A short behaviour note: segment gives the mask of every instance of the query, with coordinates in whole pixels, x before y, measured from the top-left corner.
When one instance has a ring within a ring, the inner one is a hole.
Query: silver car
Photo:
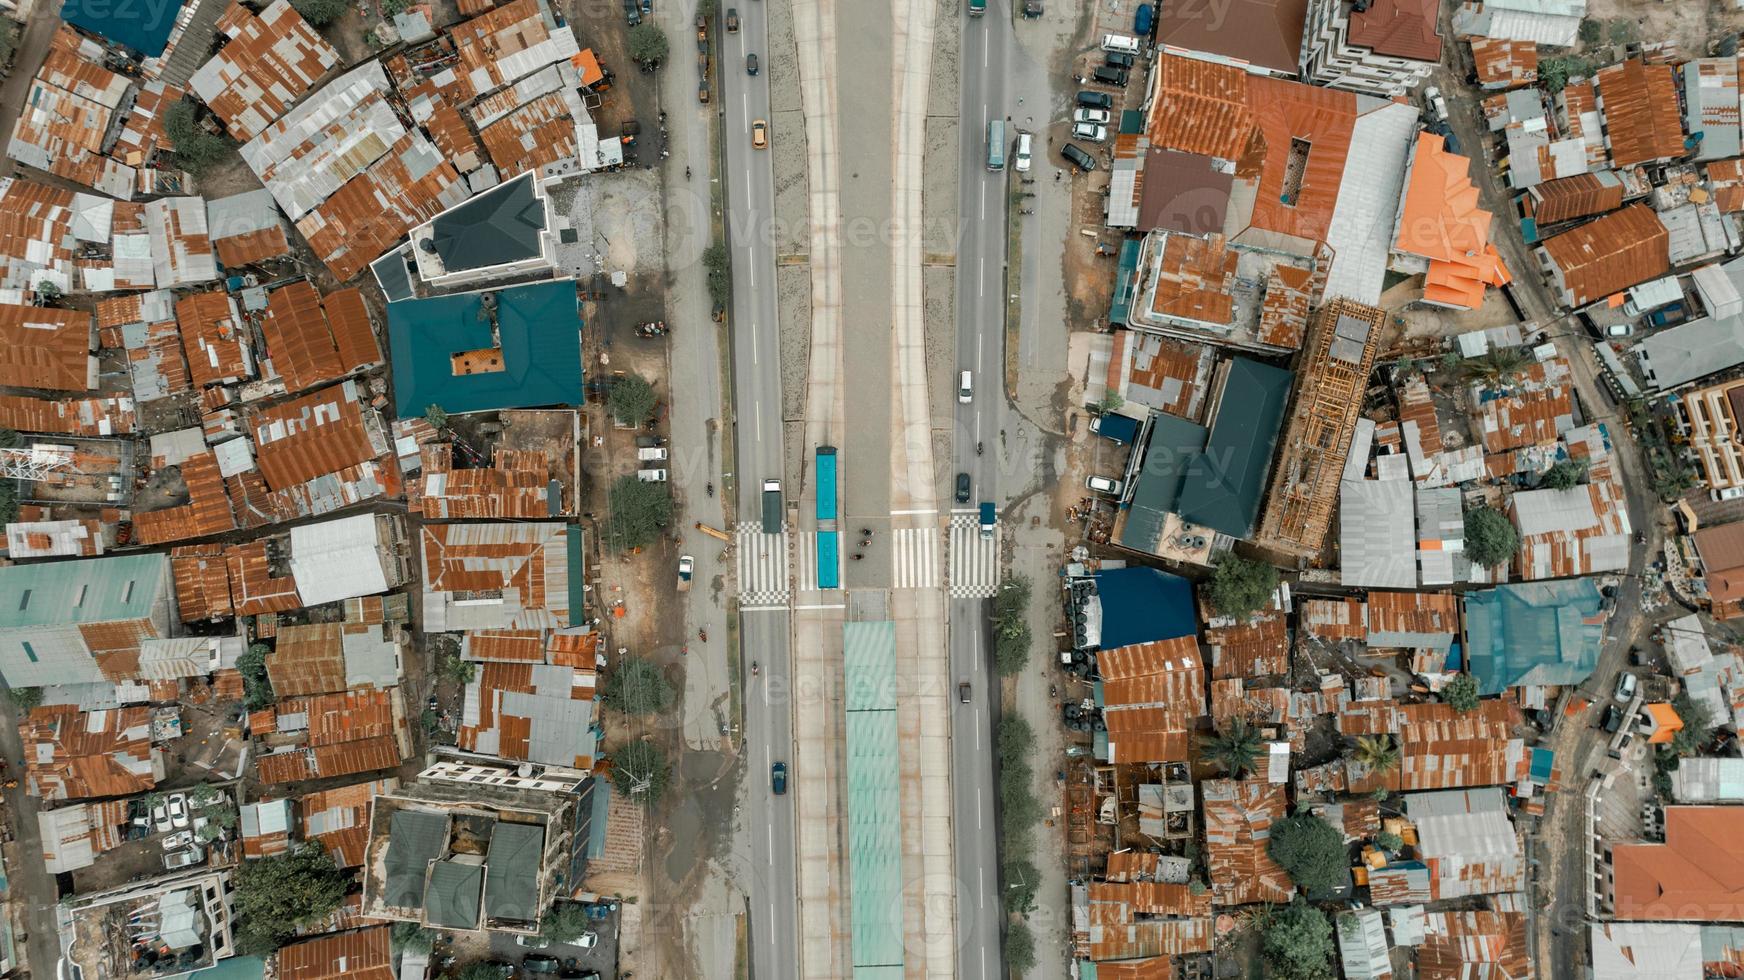
[[[1074,125],[1072,133],[1073,138],[1093,143],[1100,143],[1106,140],[1107,130],[1106,126],[1093,123],[1083,122]]]
[[[1111,114],[1107,109],[1080,108],[1075,111],[1073,118],[1074,123],[1083,123],[1108,124],[1111,120]]]

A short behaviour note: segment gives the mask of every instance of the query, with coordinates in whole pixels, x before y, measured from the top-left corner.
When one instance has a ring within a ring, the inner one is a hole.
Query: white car
[[[193,831],[184,831],[174,832],[162,840],[162,849],[167,852],[182,849],[188,847],[194,843]]]
[[[517,945],[531,949],[543,949],[551,945],[550,940],[540,936],[527,936],[523,935],[516,938]]]
[[[1098,143],[1105,142],[1107,133],[1106,126],[1092,123],[1076,123],[1073,129],[1072,137],[1091,143]]]
[[[1086,481],[1086,486],[1093,491],[1115,496],[1119,495],[1123,486],[1122,481],[1098,476],[1089,476]]]
[[[572,944],[583,949],[592,949],[598,944],[599,938],[596,932],[590,931],[585,933],[577,940]]]
[[[152,824],[155,832],[164,833],[173,829],[173,825],[167,802],[166,800],[161,799],[152,805]]]
[[[1635,674],[1631,672],[1625,672],[1619,676],[1615,694],[1615,700],[1622,703],[1627,703],[1634,698],[1638,685],[1638,680]]]
[[[1446,121],[1449,115],[1446,101],[1435,86],[1428,86],[1424,92],[1425,104],[1430,108],[1437,120]]]
[[[1107,125],[1111,120],[1111,112],[1105,109],[1081,108],[1075,111],[1073,118],[1074,123],[1090,123]]]
[[[164,856],[164,865],[167,870],[174,870],[191,866],[204,860],[204,848],[196,846],[182,851],[172,852]]]
[[[190,815],[186,795],[178,793],[168,797],[167,802],[172,823],[176,829],[187,829],[190,825]]]

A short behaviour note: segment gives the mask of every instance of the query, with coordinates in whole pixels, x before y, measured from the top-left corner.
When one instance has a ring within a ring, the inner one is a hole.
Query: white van
[[[1137,55],[1142,51],[1142,45],[1138,38],[1126,35],[1110,33],[1103,36],[1101,43],[1101,49],[1105,51]]]
[[[1014,164],[1015,170],[1020,173],[1028,173],[1031,168],[1031,148],[1032,138],[1031,134],[1025,132],[1019,134],[1017,141]]]
[[[637,457],[640,462],[665,462],[668,458],[668,452],[667,448],[643,447],[638,450]]]
[[[637,478],[643,482],[666,482],[668,478],[668,471],[663,468],[645,468],[637,470]]]
[[[958,402],[964,404],[971,403],[973,394],[972,381],[972,371],[964,370],[960,374]]]

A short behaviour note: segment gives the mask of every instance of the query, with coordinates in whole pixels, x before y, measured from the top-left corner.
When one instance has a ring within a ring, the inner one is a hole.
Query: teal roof
[[[212,967],[196,971],[190,975],[193,980],[258,980],[265,975],[265,960],[256,956],[240,956],[220,960]]]
[[[448,821],[444,814],[427,811],[403,810],[392,814],[389,829],[389,842],[385,857],[383,903],[388,907],[418,909],[424,906],[425,876],[429,862],[440,856],[446,847]]]
[[[1140,242],[1134,238],[1123,243],[1118,254],[1116,283],[1111,300],[1109,319],[1110,325],[1125,326],[1129,324],[1133,280],[1137,275],[1138,258],[1140,253]]]
[[[470,930],[478,928],[482,889],[485,877],[485,866],[474,864],[464,865],[451,860],[437,862],[432,869],[425,895],[425,917],[432,926]]]
[[[1584,681],[1596,667],[1602,643],[1605,619],[1600,591],[1589,578],[1507,585],[1465,596],[1465,624],[1469,667],[1483,694],[1497,694],[1511,687],[1526,685],[1573,685]]]
[[[1174,512],[1189,462],[1197,458],[1206,445],[1207,431],[1204,427],[1174,416],[1156,413],[1152,417],[1142,465],[1134,479],[1135,484],[1119,542],[1122,546],[1155,553],[1168,514]]]
[[[538,904],[544,833],[539,825],[499,822],[493,828],[486,858],[485,913],[493,920],[537,921],[541,915]]]
[[[576,524],[570,524],[565,535],[567,564],[567,593],[571,627],[580,626],[586,618],[586,545],[584,528]],[[560,488],[554,482],[549,489],[548,500],[554,502],[561,500]]]
[[[573,279],[526,284],[497,291],[497,336],[502,352],[503,370],[456,376],[451,357],[458,352],[493,348],[493,333],[479,292],[393,302],[387,308],[396,402],[400,418],[421,417],[433,403],[451,414],[500,409],[574,405],[582,403],[581,323]]]
[[[163,553],[134,555],[16,565],[0,568],[0,629],[9,629],[107,622],[149,618],[168,573],[168,559]]]
[[[844,623],[844,662],[848,807],[848,841],[851,893],[852,956],[856,978],[873,978],[903,971],[900,772],[894,680],[897,674],[893,621]]]
[[[541,235],[547,227],[546,202],[536,194],[533,173],[529,172],[480,193],[435,218],[431,225],[430,246],[442,260],[445,271],[453,273],[524,261],[541,255]],[[413,247],[424,247],[422,240]]]
[[[1213,528],[1238,539],[1250,535],[1265,488],[1267,473],[1286,406],[1293,376],[1289,371],[1239,357],[1231,361],[1205,450],[1188,461],[1176,510],[1185,521]]]

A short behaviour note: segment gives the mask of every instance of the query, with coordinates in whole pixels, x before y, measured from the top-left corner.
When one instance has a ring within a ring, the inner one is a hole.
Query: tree
[[[237,660],[236,666],[244,682],[244,704],[249,711],[259,710],[272,706],[277,700],[264,662],[269,651],[265,644],[252,644]]]
[[[1578,30],[1579,42],[1584,46],[1591,46],[1599,41],[1603,33],[1603,24],[1598,20],[1591,18],[1586,18],[1581,21]]]
[[[1098,414],[1108,414],[1116,411],[1124,405],[1124,398],[1116,392],[1110,390],[1095,407]]]
[[[1023,915],[1035,909],[1035,898],[1040,881],[1040,873],[1031,860],[1021,857],[1015,857],[1007,860],[1004,866],[1005,883],[1002,896],[1007,914]]]
[[[1500,511],[1488,506],[1480,506],[1464,512],[1464,541],[1466,553],[1472,561],[1486,567],[1501,565],[1512,559],[1519,547],[1518,535],[1511,521]]]
[[[553,942],[565,943],[580,938],[588,931],[589,922],[586,904],[574,902],[556,902],[546,913],[541,922],[540,934],[544,938]]]
[[[696,7],[697,14],[706,18],[711,19],[716,15],[718,8],[718,0],[698,0]]]
[[[341,16],[350,5],[343,0],[292,0],[292,7],[306,20],[316,26],[324,26]]]
[[[1031,594],[1031,582],[1027,576],[1019,574],[1009,576],[995,594],[991,606],[991,617],[996,631],[1014,630],[1017,624],[1024,623]]]
[[[1019,622],[1009,629],[997,632],[994,639],[994,667],[1001,677],[1011,677],[1019,673],[1027,663],[1032,646],[1033,636],[1027,623]]]
[[[1677,757],[1696,756],[1707,743],[1715,726],[1710,709],[1705,705],[1690,698],[1687,693],[1680,693],[1672,700],[1672,708],[1678,715],[1683,727],[1674,734],[1668,748]]]
[[[1022,716],[1014,714],[1002,714],[996,732],[996,748],[999,765],[1003,768],[1022,766],[1027,768],[1033,747],[1033,729]]]
[[[652,417],[658,398],[651,384],[638,374],[624,374],[614,379],[609,390],[607,407],[619,424],[634,427],[642,426]]]
[[[239,926],[237,940],[238,950],[247,954],[265,954],[283,945],[299,926],[307,926],[324,920],[340,906],[347,889],[348,878],[317,843],[304,843],[283,854],[244,861],[233,873],[235,886],[234,907]]]
[[[37,296],[45,306],[52,306],[63,298],[63,293],[59,285],[51,280],[43,279],[36,283],[34,289]]]
[[[632,60],[642,63],[657,65],[665,60],[668,52],[667,38],[663,30],[651,22],[643,22],[630,29],[628,36],[628,49]]]
[[[727,249],[722,242],[714,242],[703,252],[702,260],[707,271],[707,283],[713,306],[716,310],[723,310],[730,300],[731,291],[730,268],[730,257]]]
[[[1463,713],[1475,710],[1480,700],[1478,684],[1474,676],[1468,673],[1462,673],[1455,676],[1444,685],[1441,692],[1443,700],[1457,712]]]
[[[1350,753],[1351,758],[1375,773],[1383,773],[1389,771],[1398,765],[1400,757],[1399,748],[1393,741],[1390,735],[1382,734],[1370,736],[1358,736]]]
[[[1273,824],[1267,846],[1268,854],[1287,871],[1294,882],[1309,894],[1330,892],[1343,883],[1348,873],[1348,855],[1342,832],[1320,818],[1305,812],[1299,812]]]
[[[998,772],[1002,827],[1006,838],[1006,854],[1015,855],[1028,851],[1028,833],[1041,816],[1041,805],[1031,790],[1033,778],[1030,760],[1033,755],[1033,731],[1025,720],[1014,714],[1002,715],[996,730],[995,740],[999,767]],[[1009,878],[1012,866],[1007,865]]]
[[[438,648],[435,661],[435,672],[438,678],[464,686],[471,683],[477,672],[477,665],[461,657],[457,649],[447,648]]]
[[[1219,615],[1241,618],[1267,605],[1278,585],[1277,569],[1267,563],[1246,559],[1231,553],[1223,556],[1215,566],[1209,585],[1209,600]]]
[[[1231,776],[1237,778],[1252,768],[1255,761],[1263,750],[1263,741],[1259,731],[1252,726],[1246,718],[1238,717],[1230,721],[1222,731],[1201,741],[1201,754]]]
[[[16,480],[10,479],[0,479],[0,524],[10,523],[15,520],[18,512],[18,484]]]
[[[391,935],[391,944],[394,952],[428,952],[434,947],[435,933],[413,922],[396,922],[393,927]]]
[[[654,805],[667,788],[670,775],[669,765],[659,747],[650,742],[636,741],[625,746],[611,756],[614,783],[619,792],[648,806]]]
[[[173,148],[176,159],[180,166],[196,177],[204,175],[229,155],[230,147],[223,139],[208,132],[199,125],[194,104],[184,100],[176,103],[167,110],[164,117],[165,134]],[[314,0],[314,2],[333,2],[343,9],[343,0]]]
[[[404,11],[408,4],[408,0],[378,0],[378,9],[383,19],[391,19]]]
[[[1402,849],[1404,845],[1403,838],[1397,834],[1383,831],[1375,836],[1375,845],[1383,850],[1396,853]]]
[[[1262,952],[1271,968],[1270,973],[1291,980],[1330,980],[1334,976],[1331,964],[1334,949],[1331,923],[1320,910],[1299,899],[1268,915],[1263,931]]]
[[[22,713],[27,713],[41,704],[43,699],[43,692],[41,687],[8,688],[7,695],[13,706]]]
[[[1570,78],[1590,76],[1594,69],[1593,63],[1587,58],[1571,54],[1558,57],[1540,59],[1538,74],[1539,84],[1545,90],[1553,94],[1560,93],[1566,86]]]
[[[1515,380],[1533,360],[1524,348],[1497,348],[1479,356],[1466,360],[1463,370],[1468,377],[1493,387]]]
[[[10,65],[14,57],[18,40],[20,27],[17,21],[7,18],[0,18],[0,67]]]
[[[1035,940],[1027,924],[1021,921],[1012,923],[1008,928],[1005,945],[1006,962],[1014,973],[1024,974],[1032,970],[1036,962]]]
[[[665,483],[644,482],[631,473],[618,479],[612,486],[609,501],[609,521],[604,536],[611,547],[626,551],[643,546],[654,540],[670,521],[672,513],[672,500]]]
[[[1539,478],[1542,487],[1551,489],[1564,490],[1570,489],[1582,483],[1587,478],[1588,470],[1585,462],[1566,458],[1554,464]]]
[[[424,417],[428,424],[440,432],[447,427],[448,419],[447,413],[438,404],[431,404],[426,409]]]
[[[601,696],[606,705],[625,714],[636,715],[657,714],[664,711],[671,702],[674,692],[658,665],[646,658],[632,655],[624,657],[606,677]]]

